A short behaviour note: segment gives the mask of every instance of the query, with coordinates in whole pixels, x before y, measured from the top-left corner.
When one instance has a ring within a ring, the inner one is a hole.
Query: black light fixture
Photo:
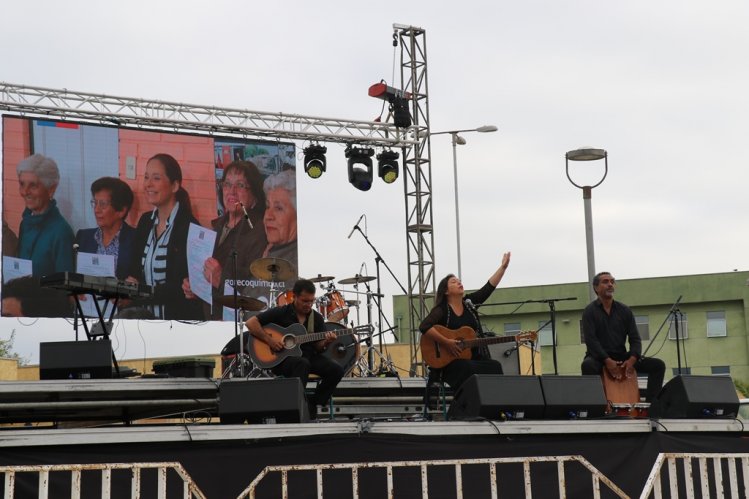
[[[306,173],[313,179],[319,178],[326,170],[326,159],[325,154],[327,151],[327,147],[317,144],[311,144],[303,150],[304,154],[304,168]]]
[[[363,191],[367,191],[371,188],[373,176],[372,156],[375,154],[372,148],[365,148],[348,146],[345,151],[345,155],[348,160],[348,170],[349,182],[358,189]]]
[[[384,150],[379,154],[377,155],[378,165],[378,175],[385,183],[390,184],[396,181],[399,175],[399,170],[398,161],[399,155],[397,152],[390,150]]]

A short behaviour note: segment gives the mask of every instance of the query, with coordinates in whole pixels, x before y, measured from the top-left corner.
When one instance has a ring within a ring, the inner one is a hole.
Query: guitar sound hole
[[[289,349],[294,348],[296,342],[294,337],[290,335],[286,335],[285,337],[284,335],[283,342],[284,348]]]

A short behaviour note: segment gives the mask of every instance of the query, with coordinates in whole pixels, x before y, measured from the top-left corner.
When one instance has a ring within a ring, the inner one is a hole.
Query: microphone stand
[[[377,291],[376,295],[377,301],[379,322],[378,326],[379,332],[379,347],[381,352],[383,344],[382,335],[384,331],[382,329],[382,324],[384,317],[381,302],[382,295],[381,292],[380,263],[382,263],[403,292],[404,294],[408,294],[406,290],[397,278],[389,266],[384,260],[376,248],[365,233],[361,229],[358,224],[353,228],[356,230],[362,235],[366,242],[374,252],[376,256],[375,260],[377,268],[376,274],[377,284]],[[399,339],[393,328],[390,329],[397,342]],[[369,366],[371,371],[373,366]],[[368,344],[370,349],[371,351],[371,345]]]
[[[679,319],[677,315],[681,313],[679,307],[679,303],[681,302],[683,295],[680,295],[670,308],[668,313],[661,324],[656,333],[650,341],[648,346],[642,354],[642,358],[646,356],[647,352],[654,343],[661,332],[664,326],[673,315],[676,337],[677,361],[677,373],[681,374],[682,369],[681,365],[680,344]]]
[[[232,265],[233,288],[234,322],[235,338],[239,337],[239,355],[238,359],[239,363],[239,371],[240,377],[244,377],[244,347],[242,339],[240,336],[239,327],[240,310],[238,304],[238,291],[237,287],[238,279],[238,266],[237,261],[238,257],[237,244],[242,232],[242,225],[245,223],[240,214],[238,223],[240,226],[235,237],[232,242],[232,249],[231,253]],[[231,217],[230,214],[227,220],[227,225]],[[220,287],[222,283],[218,283]]]
[[[555,325],[556,321],[556,302],[563,301],[577,300],[577,297],[568,297],[566,298],[557,298],[534,300],[527,300],[519,302],[507,302],[488,304],[485,303],[481,306],[519,304],[521,306],[527,303],[544,303],[548,304],[550,315],[549,323],[551,324],[552,340],[552,350],[554,370],[554,374],[558,376],[557,350]],[[531,353],[533,360],[533,352]]]

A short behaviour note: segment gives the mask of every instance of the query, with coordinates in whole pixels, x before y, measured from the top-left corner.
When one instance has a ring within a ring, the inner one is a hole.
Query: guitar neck
[[[328,333],[334,333],[337,337],[351,335],[356,333],[363,329],[367,329],[367,326],[359,326],[349,329],[342,329],[329,331],[325,331],[312,333],[308,333],[296,336],[296,343],[301,344],[319,341],[325,338]]]
[[[501,336],[499,337],[492,337],[478,338],[470,340],[464,340],[463,342],[466,347],[470,348],[474,347],[478,347],[486,345],[513,342],[517,341],[517,336]]]

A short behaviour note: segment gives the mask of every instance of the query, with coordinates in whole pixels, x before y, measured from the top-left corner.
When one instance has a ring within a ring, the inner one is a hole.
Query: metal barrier
[[[390,498],[403,496],[394,485],[393,472],[395,468],[419,468],[421,479],[421,498],[425,499],[429,498],[428,470],[437,467],[453,467],[455,476],[455,498],[464,499],[463,490],[462,467],[468,465],[487,465],[488,478],[492,499],[500,498],[497,476],[497,465],[522,464],[523,470],[523,486],[526,498],[531,498],[532,480],[531,465],[535,463],[548,462],[556,462],[560,499],[565,499],[567,495],[566,491],[565,464],[577,462],[590,472],[592,482],[593,498],[600,499],[601,483],[617,496],[621,498],[629,497],[585,459],[581,456],[537,457],[497,458],[445,460],[407,461],[308,465],[267,466],[237,498],[255,499],[256,490],[264,478],[273,473],[281,473],[280,491],[275,497],[289,499],[289,472],[315,471],[316,480],[316,494],[318,499],[323,499],[324,472],[332,470],[351,470],[352,495],[354,499],[359,499],[359,472],[364,469],[381,468],[385,470],[387,493],[386,497]],[[445,490],[435,491],[440,497],[444,497]],[[335,497],[341,497],[339,490]]]
[[[742,497],[749,497],[749,453],[660,453],[655,463],[639,499],[651,498],[662,499],[664,488],[668,491],[667,497],[705,498]],[[668,474],[663,474],[663,466],[667,463]],[[682,464],[681,469],[678,465],[679,460]]]
[[[162,499],[167,498],[167,476],[169,470],[174,470],[183,483],[183,498],[188,499],[207,499],[180,464],[176,462],[158,462],[156,463],[120,463],[98,464],[55,465],[0,466],[0,471],[4,476],[4,499],[11,499],[15,498],[15,489],[17,474],[22,473],[38,473],[38,499],[48,499],[50,491],[50,473],[63,472],[70,472],[70,499],[80,499],[83,482],[83,473],[90,471],[101,471],[101,498],[106,499],[111,498],[112,488],[113,471],[130,471],[131,476],[130,481],[131,498],[140,498],[142,493],[147,497],[155,497]],[[145,469],[156,469],[156,492],[143,490],[140,471]]]

